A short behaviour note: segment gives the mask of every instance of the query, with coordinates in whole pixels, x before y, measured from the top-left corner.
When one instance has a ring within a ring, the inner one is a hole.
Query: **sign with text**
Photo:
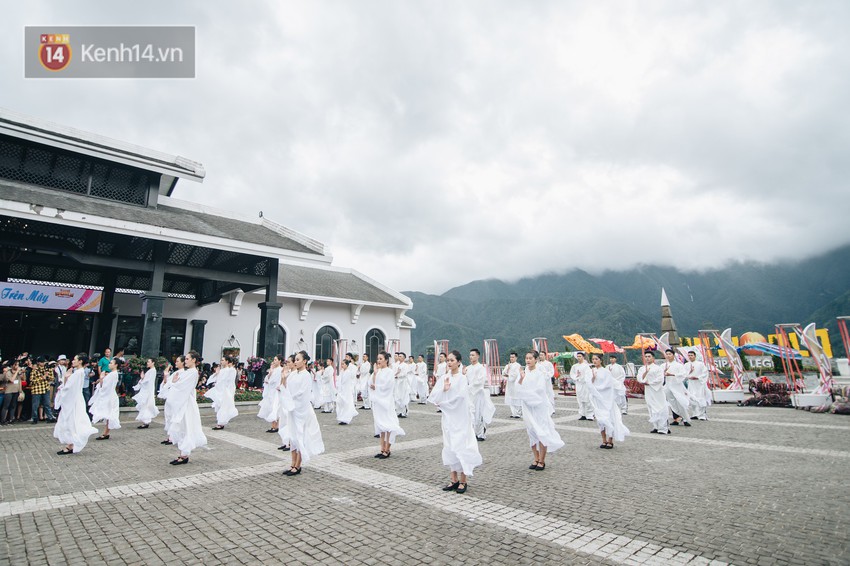
[[[195,28],[191,26],[26,26],[24,33],[24,68],[25,78],[195,78]]]
[[[6,282],[0,282],[0,307],[9,307],[68,311],[101,312],[102,291],[98,290]]]

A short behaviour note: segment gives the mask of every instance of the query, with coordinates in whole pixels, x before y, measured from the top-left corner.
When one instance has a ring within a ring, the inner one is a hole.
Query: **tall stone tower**
[[[680,340],[677,332],[675,323],[673,319],[669,301],[666,295],[664,288],[662,288],[661,297],[661,333],[668,333],[669,344],[674,348],[680,345]]]

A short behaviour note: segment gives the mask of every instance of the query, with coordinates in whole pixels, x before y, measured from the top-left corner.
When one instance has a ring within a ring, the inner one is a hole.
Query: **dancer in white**
[[[86,405],[82,391],[86,370],[89,360],[87,354],[81,353],[73,357],[71,364],[72,372],[66,373],[65,381],[55,395],[54,406],[60,410],[53,434],[55,438],[66,446],[56,454],[63,455],[80,452],[86,445],[90,436],[99,432],[92,425],[86,409]]]
[[[395,371],[396,380],[394,387],[395,409],[399,418],[407,418],[408,414],[410,399],[410,381],[408,375],[410,368],[406,361],[405,353],[399,353],[395,355],[396,360]]]
[[[522,404],[522,417],[525,423],[529,440],[535,460],[529,469],[540,471],[544,470],[546,466],[545,460],[548,453],[554,452],[563,447],[564,443],[557,431],[551,416],[551,407],[547,390],[551,388],[551,383],[547,383],[545,375],[540,371],[537,365],[539,354],[536,350],[531,350],[525,357],[526,365],[525,370],[521,372],[514,391],[514,398],[519,400]]]
[[[347,425],[358,413],[355,407],[356,368],[353,363],[348,359],[342,360],[342,372],[340,376],[339,385],[336,398],[336,418],[340,425]]]
[[[594,353],[591,358],[593,363],[591,370],[591,378],[587,381],[595,416],[602,438],[601,448],[614,449],[614,441],[622,442],[626,436],[630,434],[629,429],[623,424],[620,409],[615,402],[615,379],[609,370],[602,365],[602,355]]]
[[[377,357],[375,370],[370,387],[370,394],[372,401],[372,408],[374,423],[374,433],[380,437],[380,452],[374,456],[380,459],[390,458],[391,453],[391,447],[397,436],[405,436],[405,431],[401,428],[395,408],[394,390],[395,380],[395,372],[389,366],[389,354],[383,350]]]
[[[149,428],[150,422],[159,415],[159,410],[156,406],[155,399],[155,383],[156,377],[155,360],[152,358],[147,358],[146,363],[147,369],[144,375],[133,388],[137,393],[133,398],[136,404],[138,412],[136,420],[143,423],[136,427],[139,429],[145,429]]]
[[[664,367],[665,383],[664,388],[666,397],[671,409],[673,416],[672,426],[682,424],[687,427],[691,426],[688,409],[690,402],[687,390],[685,389],[686,371],[684,365],[676,360],[674,352],[671,348],[665,351],[665,363]]]
[[[693,417],[699,420],[704,421],[708,420],[707,413],[707,407],[711,405],[711,393],[707,386],[708,378],[708,370],[706,366],[703,362],[698,360],[694,351],[688,351],[688,357],[689,361],[685,364],[689,402],[690,400],[689,411]]]
[[[184,357],[185,369],[177,375],[173,375],[166,402],[166,413],[170,413],[170,422],[167,431],[169,437],[177,447],[180,455],[169,464],[176,465],[187,464],[192,450],[207,445],[207,439],[203,433],[200,415],[196,397],[196,389],[199,377],[196,367],[200,360],[199,353],[191,351]]]
[[[579,416],[578,420],[594,420],[593,406],[590,399],[590,392],[586,385],[591,376],[590,366],[586,361],[584,352],[575,352],[576,362],[570,370],[570,377],[574,381],[576,388],[576,395],[578,403],[578,412]]]
[[[325,366],[320,375],[321,385],[321,413],[332,413],[334,409],[334,401],[336,396],[335,375],[332,359],[325,359]]]
[[[311,403],[314,409],[322,409],[322,402],[323,398],[322,393],[322,374],[324,367],[320,367],[318,360],[307,370],[311,375]]]
[[[279,409],[279,400],[278,387],[280,386],[282,377],[282,363],[281,355],[275,355],[271,363],[270,368],[264,380],[264,384],[262,398],[258,406],[258,417],[270,423],[271,427],[265,432],[269,433],[275,433],[279,432],[279,423],[278,419]]]
[[[479,361],[480,353],[479,349],[472,349],[469,354],[470,364],[463,369],[468,383],[469,393],[472,409],[472,421],[476,439],[483,442],[486,438],[486,426],[491,422],[495,412],[495,408],[490,397],[486,368]],[[451,354],[448,364],[451,368]]]
[[[94,440],[109,440],[110,432],[121,428],[119,418],[120,414],[119,407],[119,398],[116,390],[119,376],[117,371],[118,359],[114,358],[109,361],[108,368],[110,372],[101,374],[100,379],[96,382],[94,392],[89,402],[90,410],[92,417],[92,424],[105,423],[105,428],[103,433]]]
[[[420,354],[415,367],[416,391],[417,400],[418,404],[424,404],[427,402],[428,394],[428,374],[427,365],[425,361],[424,356]]]
[[[611,374],[614,380],[614,393],[615,401],[620,410],[622,415],[627,415],[628,411],[627,393],[625,385],[625,369],[617,363],[618,360],[616,355],[609,355],[609,363],[607,367]]]
[[[286,395],[285,385],[287,376],[291,373],[295,371],[295,355],[291,355],[284,360],[284,365],[282,370],[280,383],[277,387],[278,401],[278,433],[281,440],[281,445],[278,449],[284,451],[290,451],[290,438],[287,426],[287,420],[286,411],[283,406],[282,400]]]
[[[476,442],[469,408],[472,402],[467,382],[468,370],[466,377],[461,370],[461,353],[455,350],[448,355],[447,362],[448,371],[441,381],[436,383],[427,401],[441,408],[441,423],[443,440],[442,463],[449,468],[451,473],[449,484],[443,487],[443,491],[454,491],[464,494],[468,488],[468,477],[472,477],[474,468],[482,464],[482,459]]]
[[[306,368],[310,358],[306,351],[302,350],[295,355],[295,371],[290,373],[284,378],[285,386],[281,400],[281,404],[286,414],[286,426],[291,444],[291,468],[282,474],[289,476],[299,475],[302,469],[302,465],[308,463],[311,457],[323,453],[325,449],[318,421],[311,404],[311,377]]]
[[[637,379],[639,383],[645,384],[644,395],[649,415],[649,421],[653,427],[650,433],[670,434],[668,424],[669,408],[663,387],[664,381],[664,372],[660,366],[656,364],[652,352],[644,352],[644,365],[638,370]]]
[[[517,360],[518,356],[516,352],[510,352],[509,358],[509,362],[502,371],[502,375],[506,380],[504,403],[510,407],[511,413],[510,418],[522,418],[522,405],[520,400],[514,398],[514,391],[521,372],[521,367]]]
[[[549,386],[548,393],[551,405],[552,415],[555,411],[555,397],[553,383],[555,372],[554,364],[549,361],[546,353],[540,353],[540,358],[538,364],[539,369],[549,382]]]
[[[170,389],[174,379],[180,375],[183,371],[185,362],[185,356],[180,355],[175,360],[175,366],[177,369],[173,371],[170,365],[165,368],[163,375],[163,379],[159,387],[158,397],[165,400],[165,404],[163,409],[164,423],[164,427],[167,436],[165,440],[159,443],[167,446],[173,444],[167,433],[171,421],[170,416],[171,412],[167,400]]]
[[[221,359],[220,366],[221,368],[218,374],[215,387],[207,391],[204,396],[212,400],[212,407],[216,414],[216,418],[217,424],[211,429],[216,430],[224,429],[229,422],[238,415],[238,410],[235,405],[235,398],[237,374],[238,373],[235,367],[237,363],[236,359],[230,356],[226,356]]]
[[[368,354],[363,354],[361,363],[358,369],[358,390],[361,396],[362,402],[361,409],[368,410],[372,409],[369,395],[370,391],[371,375],[371,365]]]
[[[411,354],[406,360],[405,363],[407,371],[409,402],[416,400],[417,394],[416,371],[417,369],[414,358]]]

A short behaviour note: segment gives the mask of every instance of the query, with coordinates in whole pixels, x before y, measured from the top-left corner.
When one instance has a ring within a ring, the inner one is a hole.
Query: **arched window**
[[[274,342],[274,345],[271,351],[266,352],[266,357],[271,357],[275,355],[286,355],[285,349],[286,343],[286,333],[282,326],[276,324],[271,331]],[[260,333],[257,331],[257,347],[256,352],[261,351],[260,342]]]
[[[365,353],[369,355],[370,362],[374,364],[378,354],[381,351],[385,348],[386,338],[385,334],[380,330],[376,328],[372,328],[366,335]]]
[[[331,326],[323,326],[316,332],[315,349],[315,359],[320,360],[332,358],[333,354],[333,343],[340,338],[339,333],[336,329]]]

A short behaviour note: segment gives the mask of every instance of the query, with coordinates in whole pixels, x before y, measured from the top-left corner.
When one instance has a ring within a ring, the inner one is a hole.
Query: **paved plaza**
[[[690,428],[672,427],[672,436],[650,435],[644,402],[632,400],[626,422],[633,435],[613,450],[600,450],[595,423],[578,421],[575,398],[558,397],[556,421],[566,447],[548,458],[546,471],[528,471],[532,459],[522,421],[511,420],[497,397],[497,417],[480,447],[484,460],[465,495],[441,492],[449,474],[441,464],[440,417],[432,406],[412,404],[409,418],[400,421],[407,432],[387,460],[374,460],[378,441],[372,437],[371,412],[362,410],[350,426],[339,426],[331,414],[318,414],[327,452],[309,463],[299,477],[283,477],[290,454],[276,450],[278,437],[264,432],[268,425],[255,417],[257,406],[240,406],[241,415],[222,431],[208,430],[215,421],[208,407],[201,411],[211,449],[194,451],[189,466],[169,466],[177,450],[158,444],[163,437],[161,416],[148,430],[136,430],[132,413],[122,413],[123,428],[106,441],[92,441],[80,455],[58,456],[51,425],[18,424],[0,429],[0,565],[39,564],[367,564],[849,564],[850,492],[846,479],[850,461],[850,422],[844,417],[784,409],[715,405],[709,422],[697,422]]]

